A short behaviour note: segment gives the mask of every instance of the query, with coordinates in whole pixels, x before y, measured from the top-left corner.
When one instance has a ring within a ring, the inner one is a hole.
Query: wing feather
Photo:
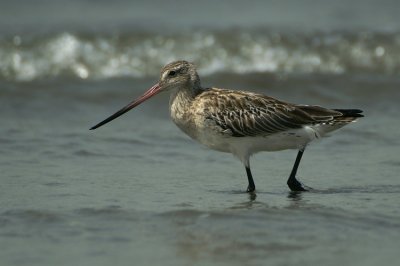
[[[316,106],[297,105],[288,103],[263,95],[240,91],[235,91],[220,89],[209,89],[200,95],[205,108],[205,118],[212,121],[219,127],[221,132],[236,137],[265,135],[269,135],[314,124],[332,121],[335,117],[343,115],[340,112]]]

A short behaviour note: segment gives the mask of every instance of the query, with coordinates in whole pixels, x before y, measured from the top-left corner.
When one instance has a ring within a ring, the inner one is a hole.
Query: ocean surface
[[[0,266],[29,265],[200,265],[390,265],[397,261],[400,244],[400,122],[400,25],[398,18],[399,3],[395,1],[296,1],[173,1],[52,1],[0,1]],[[315,190],[303,193],[291,193],[285,184],[298,151],[293,150],[258,154],[252,158],[252,169],[257,189],[256,194],[246,194],[247,180],[245,170],[241,163],[230,155],[210,150],[191,140],[169,120],[168,95],[160,95],[94,132],[88,129],[113,113],[156,83],[162,66],[176,59],[185,59],[196,63],[204,86],[256,91],[291,102],[338,108],[360,108],[366,117],[307,147],[298,173],[299,179]]]

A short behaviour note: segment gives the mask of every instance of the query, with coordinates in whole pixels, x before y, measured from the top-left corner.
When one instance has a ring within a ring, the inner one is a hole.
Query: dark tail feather
[[[343,117],[353,117],[355,118],[360,117],[364,117],[364,115],[360,113],[364,112],[363,111],[359,109],[332,109],[339,112],[343,114],[342,118]]]

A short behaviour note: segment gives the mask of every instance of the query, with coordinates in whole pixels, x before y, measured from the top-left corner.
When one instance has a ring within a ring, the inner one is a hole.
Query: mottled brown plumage
[[[264,136],[273,134],[288,130],[300,128],[307,125],[315,125],[323,123],[333,124],[344,115],[340,112],[316,106],[310,106],[290,104],[264,95],[241,91],[237,91],[213,88],[207,90],[196,96],[195,101],[204,101],[204,111],[206,118],[215,121],[222,131],[235,137],[256,136]]]

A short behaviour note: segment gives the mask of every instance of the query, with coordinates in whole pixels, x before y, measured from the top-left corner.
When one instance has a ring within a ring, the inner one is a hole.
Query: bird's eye
[[[176,71],[173,71],[173,70],[169,72],[168,75],[170,77],[174,77],[176,75]]]

